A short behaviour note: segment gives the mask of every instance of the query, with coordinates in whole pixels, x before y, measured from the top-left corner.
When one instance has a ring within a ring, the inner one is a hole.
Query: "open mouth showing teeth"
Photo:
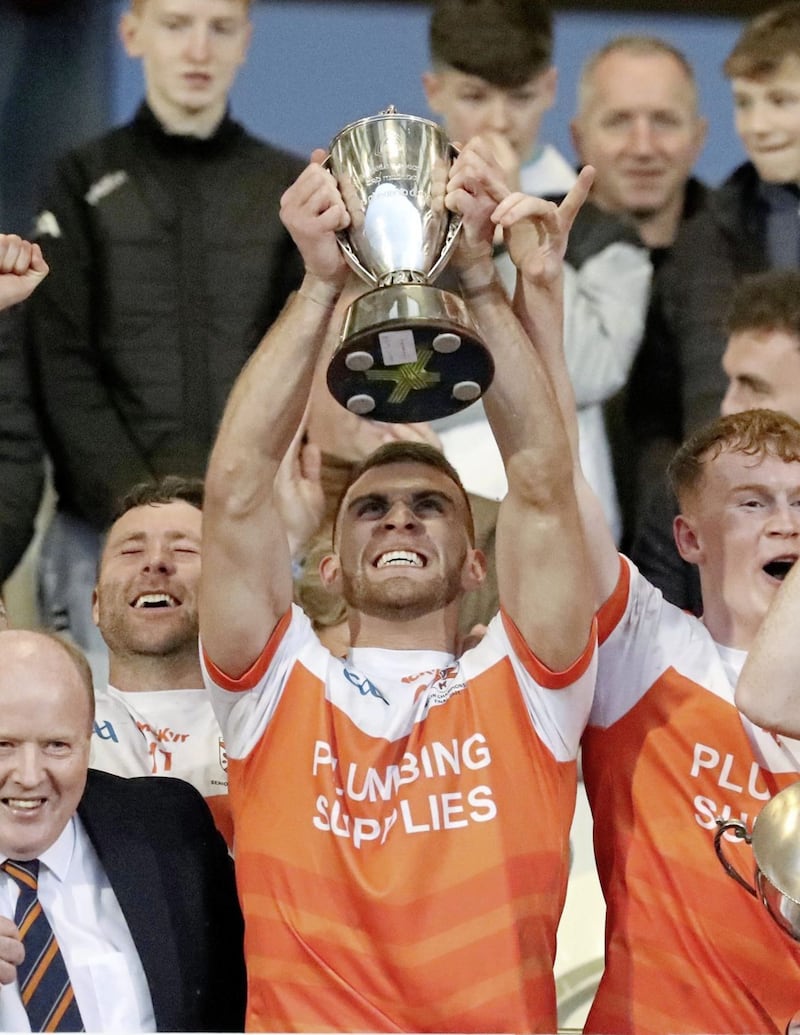
[[[135,599],[132,606],[137,609],[144,608],[173,608],[177,606],[178,602],[175,598],[168,594],[164,593],[149,593],[142,594]]]
[[[376,568],[381,569],[387,567],[408,567],[423,568],[425,564],[424,558],[420,555],[411,551],[390,551],[380,556],[376,563]]]
[[[768,575],[780,581],[784,579],[793,566],[795,560],[789,559],[780,559],[767,563],[763,569]]]
[[[44,803],[44,799],[39,798],[35,799],[26,799],[4,798],[2,800],[4,804],[14,809],[25,810],[33,810]]]

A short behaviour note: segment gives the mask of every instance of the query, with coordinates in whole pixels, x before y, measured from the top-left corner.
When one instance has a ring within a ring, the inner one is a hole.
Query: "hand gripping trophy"
[[[764,806],[754,822],[751,833],[741,820],[720,818],[716,820],[715,848],[719,859],[728,874],[752,895],[760,900],[777,924],[794,940],[800,941],[800,839],[797,834],[800,823],[800,782],[795,782],[774,795]],[[722,837],[727,833],[734,838],[744,841],[752,847],[754,859],[754,880],[752,884],[742,876],[725,854]]]
[[[456,412],[477,400],[491,383],[494,371],[492,360],[459,296],[431,285],[453,255],[461,220],[444,206],[446,184],[455,151],[436,122],[398,113],[392,107],[346,126],[332,141],[328,163],[335,176],[352,222],[338,237],[348,265],[373,288],[352,303],[345,318],[339,345],[327,372],[328,385],[335,398],[351,412],[382,421],[404,423],[430,420]]]
[[[797,833],[800,826],[800,782],[795,782],[775,794],[764,806],[754,822],[751,833],[741,819],[716,818],[715,850],[720,861],[727,873],[751,895],[760,900],[776,924],[795,941],[800,941],[800,838]],[[725,854],[723,838],[726,834],[730,837],[744,842],[751,846],[754,859],[754,879],[752,883],[743,876]],[[784,1035],[800,1035],[800,1010],[788,1023]]]

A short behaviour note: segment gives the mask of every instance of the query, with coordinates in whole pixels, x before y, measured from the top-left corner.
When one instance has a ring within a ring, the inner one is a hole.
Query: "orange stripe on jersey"
[[[236,830],[237,881],[245,915],[248,965],[248,1030],[343,1031],[556,1031],[553,967],[556,929],[566,887],[569,830],[574,804],[576,763],[559,763],[535,733],[509,659],[503,658],[427,714],[396,742],[368,736],[344,712],[326,700],[323,683],[297,662],[265,733],[245,759],[229,759],[230,794]]]
[[[209,673],[215,683],[226,690],[240,692],[252,689],[263,676],[279,645],[281,640],[289,625],[291,618],[291,609],[289,609],[277,624],[262,652],[250,668],[238,678],[229,677],[216,666],[203,648],[203,657]]]
[[[618,624],[623,615],[628,601],[630,581],[630,569],[621,555],[619,558],[620,572],[618,580],[614,590],[607,600],[602,604],[597,614],[599,644],[603,643]]]
[[[368,931],[362,926],[332,927],[341,914],[340,881],[321,879],[308,869],[286,867],[287,894],[295,902],[301,902],[302,930],[318,930],[330,944],[355,952],[367,952],[372,939],[391,943],[398,958],[406,966],[426,966],[440,954],[455,951],[479,935],[504,931],[508,921],[508,894],[512,893],[519,905],[521,917],[539,917],[551,907],[551,874],[560,867],[560,859],[554,854],[530,853],[507,861],[488,872],[478,872],[456,886],[427,896],[417,895],[411,890],[405,899],[387,903],[382,911],[371,917]],[[256,892],[248,893],[256,915],[269,915],[271,903]],[[257,886],[259,874],[241,866],[241,884],[248,888]],[[464,911],[464,901],[479,901],[482,909],[477,917]],[[268,865],[269,858],[259,861],[257,856],[248,860],[252,867]],[[425,915],[425,932],[421,930],[419,915],[410,908],[412,904]],[[532,883],[543,889],[538,893],[529,891]],[[480,960],[481,971],[487,967],[487,961]]]
[[[541,686],[556,690],[565,688],[573,684],[585,673],[595,653],[597,628],[596,620],[593,620],[586,646],[581,654],[569,668],[561,672],[555,672],[543,664],[530,649],[513,620],[501,608],[501,615],[506,633],[518,658],[522,663],[527,671]]]
[[[224,838],[229,849],[232,849],[234,836],[233,823],[230,804],[227,793],[204,797],[206,802],[212,814],[216,826]]]

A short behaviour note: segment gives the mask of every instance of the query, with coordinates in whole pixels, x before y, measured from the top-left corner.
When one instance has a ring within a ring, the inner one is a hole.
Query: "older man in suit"
[[[124,779],[87,769],[94,708],[91,673],[85,658],[73,646],[46,633],[10,630],[0,632],[0,986],[0,1030],[179,1031],[243,1031],[245,990],[241,919],[230,858],[201,795],[185,782],[159,778]]]

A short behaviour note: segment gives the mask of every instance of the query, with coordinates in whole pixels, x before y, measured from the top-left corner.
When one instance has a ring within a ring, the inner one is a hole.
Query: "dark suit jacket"
[[[158,1031],[243,1032],[246,990],[243,948],[243,923],[237,897],[232,862],[202,796],[188,782],[164,777],[122,778],[90,769],[86,788],[77,812],[99,857],[127,921],[149,985]]]

